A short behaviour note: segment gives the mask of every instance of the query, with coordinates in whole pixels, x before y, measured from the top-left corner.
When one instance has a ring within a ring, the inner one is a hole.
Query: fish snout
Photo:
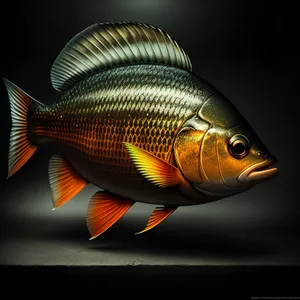
[[[247,183],[254,184],[262,182],[272,178],[278,174],[278,168],[273,166],[277,163],[277,158],[274,156],[269,154],[264,156],[264,160],[261,161],[252,165],[245,170],[239,175],[238,180],[239,182],[243,183]]]

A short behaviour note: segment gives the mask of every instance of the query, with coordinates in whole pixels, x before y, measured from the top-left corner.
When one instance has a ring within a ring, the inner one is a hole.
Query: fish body
[[[112,226],[135,202],[141,202],[162,205],[153,212],[144,231],[151,229],[160,223],[180,206],[200,204],[218,200],[244,191],[277,174],[277,168],[267,168],[274,164],[275,160],[237,109],[218,91],[210,84],[193,73],[190,60],[182,48],[167,34],[155,27],[137,23],[110,23],[91,26],[73,38],[62,51],[54,63],[51,73],[53,87],[61,92],[59,101],[47,106],[35,100],[9,81],[5,80],[10,100],[13,123],[9,156],[9,176],[15,173],[34,153],[41,144],[51,144],[55,153],[49,162],[49,178],[52,191],[54,208],[61,206],[82,190],[89,182],[103,189],[93,196],[89,204],[87,220],[88,227],[93,239]]]
[[[136,168],[132,162],[124,142],[131,143],[163,160],[174,163],[173,152],[173,145],[178,132],[186,120],[197,114],[202,105],[214,92],[213,88],[199,79],[193,74],[181,69],[157,65],[132,65],[105,71],[83,80],[64,93],[60,101],[50,106],[35,105],[30,116],[32,127],[32,144],[53,143],[57,149],[68,161],[72,167],[88,181],[108,191],[142,202],[157,204],[187,205],[201,203],[205,200],[200,198],[190,199],[175,188],[161,189],[152,184],[145,184],[145,179]]]

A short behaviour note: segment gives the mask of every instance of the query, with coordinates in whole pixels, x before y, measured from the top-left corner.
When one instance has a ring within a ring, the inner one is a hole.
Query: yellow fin
[[[66,160],[59,155],[56,154],[51,157],[49,164],[49,177],[50,185],[52,192],[53,203],[53,207],[56,208],[64,204],[65,203],[81,191],[81,190],[89,183],[82,178],[73,170],[70,167]]]
[[[173,186],[179,185],[182,181],[182,176],[180,170],[174,166],[144,150],[129,143],[124,143],[134,164],[143,176],[151,182],[160,187],[164,187]]]
[[[158,225],[164,220],[178,208],[176,207],[157,207],[152,213],[148,221],[147,225],[145,229],[141,231],[136,233],[136,235],[139,234],[143,233],[150,230]]]
[[[134,201],[125,199],[119,199],[114,196],[101,191],[99,191],[93,195],[89,203],[87,214],[87,226],[90,233],[92,237],[89,239],[91,240],[97,237],[107,230],[123,216],[129,209],[134,203]]]

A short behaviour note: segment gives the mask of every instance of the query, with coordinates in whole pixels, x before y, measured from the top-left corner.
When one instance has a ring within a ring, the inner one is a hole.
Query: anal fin
[[[76,171],[72,170],[68,163],[62,156],[56,154],[51,157],[49,164],[49,177],[50,185],[52,192],[53,205],[54,209],[62,205],[80,192],[88,183],[87,181],[80,177],[80,176]]]
[[[90,233],[92,237],[89,239],[91,240],[97,237],[103,233],[108,229],[122,217],[129,209],[135,202],[131,200],[123,199],[119,199],[115,196],[112,195],[105,192],[99,191],[94,194],[91,199],[89,203],[87,214],[87,226]]]
[[[148,221],[147,225],[144,230],[141,231],[136,233],[136,235],[139,234],[146,232],[158,225],[170,215],[178,208],[176,207],[156,207],[152,213]]]

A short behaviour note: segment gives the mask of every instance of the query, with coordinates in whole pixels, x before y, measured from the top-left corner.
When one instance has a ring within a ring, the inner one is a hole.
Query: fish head
[[[178,135],[175,145],[175,154],[176,160],[182,172],[195,188],[201,192],[216,197],[221,198],[236,194],[246,190],[273,177],[278,173],[278,169],[273,166],[277,161],[260,139],[255,132],[235,107],[222,95],[216,94],[205,102],[194,119],[198,119],[197,126],[187,126]],[[196,123],[194,120],[191,125]]]

